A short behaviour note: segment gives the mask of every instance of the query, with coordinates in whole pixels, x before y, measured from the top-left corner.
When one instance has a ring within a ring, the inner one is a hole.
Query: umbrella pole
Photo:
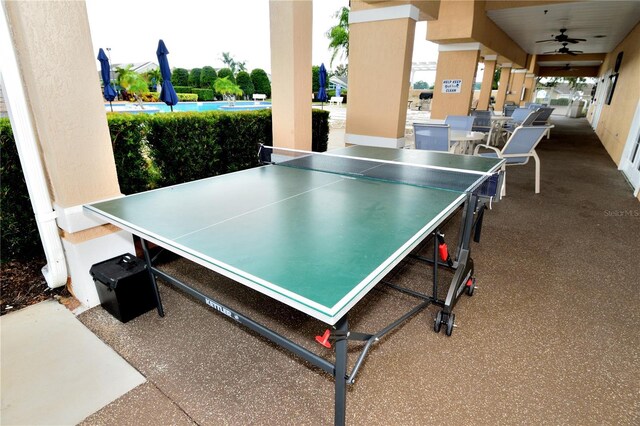
[[[170,105],[171,111],[172,113],[173,111],[173,105]]]
[[[109,101],[110,103],[111,112],[113,112],[112,101]]]

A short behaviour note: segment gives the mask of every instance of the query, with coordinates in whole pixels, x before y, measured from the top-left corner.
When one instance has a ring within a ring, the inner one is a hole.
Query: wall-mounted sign
[[[443,80],[442,87],[442,93],[460,93],[461,91],[462,80],[458,79],[456,80]]]

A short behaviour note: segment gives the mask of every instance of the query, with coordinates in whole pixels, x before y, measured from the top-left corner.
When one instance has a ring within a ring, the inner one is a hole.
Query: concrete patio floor
[[[472,246],[479,288],[472,298],[464,297],[455,308],[457,327],[450,338],[433,332],[434,307],[417,316],[373,348],[347,398],[347,422],[354,425],[497,424],[638,424],[640,420],[640,297],[635,288],[640,271],[640,205],[585,119],[568,119],[554,115],[555,130],[538,148],[542,164],[541,194],[533,192],[533,164],[508,169],[508,195],[486,215],[481,242]],[[145,377],[147,381],[83,420],[82,425],[158,424],[301,425],[331,424],[333,420],[333,383],[330,377],[161,282],[166,318],[151,312],[123,325],[98,306],[77,318]],[[312,339],[327,327],[321,323],[189,262],[168,258],[162,267],[317,353],[332,357]],[[357,330],[373,331],[402,312],[414,300],[383,289],[372,292],[355,307],[351,321]],[[412,260],[398,267],[393,280],[410,287],[419,287],[430,278],[430,271]],[[448,238],[455,238],[458,228],[456,219],[444,230]],[[331,147],[340,145],[339,133],[333,132]],[[358,352],[350,351],[351,366]]]

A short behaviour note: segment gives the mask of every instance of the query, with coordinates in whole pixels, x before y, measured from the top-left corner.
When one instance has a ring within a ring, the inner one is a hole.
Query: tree
[[[228,68],[223,68],[219,70],[217,74],[219,78],[223,78],[227,77],[231,82],[236,83],[236,81],[232,69]]]
[[[319,91],[319,71],[320,67],[318,66],[312,66],[312,92],[316,93],[317,92]]]
[[[236,77],[237,84],[242,91],[246,97],[251,97],[255,92],[253,83],[249,74],[245,71],[239,71]]]
[[[143,77],[132,69],[133,65],[129,64],[122,68],[118,67],[116,68],[117,80],[117,84],[127,92],[131,93],[141,106],[142,108],[142,103],[139,95],[140,95],[149,91],[147,83]]]
[[[199,88],[206,88],[213,89],[214,82],[217,78],[217,74],[214,68],[209,66],[205,66],[201,69]]]
[[[189,86],[194,87],[199,87],[200,81],[201,72],[201,68],[193,68],[189,73],[188,84]]]
[[[339,18],[338,24],[332,27],[327,31],[326,36],[330,41],[329,48],[333,50],[330,65],[332,65],[335,58],[340,55],[344,59],[348,59],[349,43],[349,8],[343,7],[334,13],[334,17]]]
[[[347,77],[348,75],[348,69],[347,65],[341,64],[339,64],[336,68],[334,72],[334,75],[340,77]]]
[[[240,96],[243,94],[243,91],[233,82],[227,77],[219,77],[214,84],[214,88],[216,92],[222,94],[224,98],[228,100],[233,107],[235,100],[235,95]]]
[[[501,68],[497,68],[494,72],[492,84],[492,90],[497,90],[498,88],[498,84],[500,79],[501,73]]]
[[[174,68],[172,74],[171,81],[173,86],[188,86],[189,82],[189,73],[186,69],[182,68]]]
[[[241,62],[237,61],[233,57],[229,52],[222,52],[222,57],[220,58],[225,65],[231,70],[233,75],[240,71],[246,71],[246,61]]]
[[[251,77],[254,87],[255,93],[264,94],[269,98],[271,97],[271,85],[268,77],[265,71],[261,69],[257,68],[251,71]]]
[[[161,83],[162,82],[161,73],[159,69],[160,68],[156,68],[145,72],[144,77],[148,84],[151,89],[157,91],[157,85]]]
[[[429,85],[428,83],[421,80],[416,82],[413,85],[413,89],[429,89]]]

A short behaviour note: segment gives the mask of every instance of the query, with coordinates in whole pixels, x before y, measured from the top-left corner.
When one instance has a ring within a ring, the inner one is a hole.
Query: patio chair
[[[454,152],[457,143],[450,147],[449,133],[451,127],[446,124],[425,124],[413,123],[414,130],[415,144],[415,149],[448,152]]]
[[[474,124],[475,117],[473,116],[448,115],[445,119],[445,124],[447,124],[454,130],[458,130],[471,131]]]
[[[536,110],[543,107],[543,105],[539,103],[534,103],[526,102],[524,107],[532,110]]]
[[[519,126],[531,126],[538,115],[538,111],[531,110],[526,108],[516,108],[513,112],[511,116],[511,121],[503,126],[503,130],[510,134]]]
[[[547,126],[548,128],[546,134],[548,140],[550,137],[550,129],[555,126],[549,124],[549,119],[552,112],[555,109],[551,107],[541,107],[538,111],[538,113],[533,122],[532,125],[537,126]]]
[[[518,107],[517,105],[504,105],[503,112],[504,116],[511,116],[515,109],[519,108]]]
[[[488,132],[491,130],[491,111],[483,110],[475,110],[471,112],[471,115],[475,117],[471,131]]]
[[[525,127],[521,126],[516,128],[501,150],[488,145],[477,145],[474,151],[474,155],[485,157],[500,158],[506,159],[505,166],[520,165],[524,165],[528,163],[530,157],[533,157],[535,162],[535,193],[540,193],[540,160],[535,150],[537,145],[543,137],[546,131],[548,130],[546,126],[531,126]],[[502,195],[506,195],[506,178],[503,184]],[[480,148],[489,150],[493,152],[479,153]]]

